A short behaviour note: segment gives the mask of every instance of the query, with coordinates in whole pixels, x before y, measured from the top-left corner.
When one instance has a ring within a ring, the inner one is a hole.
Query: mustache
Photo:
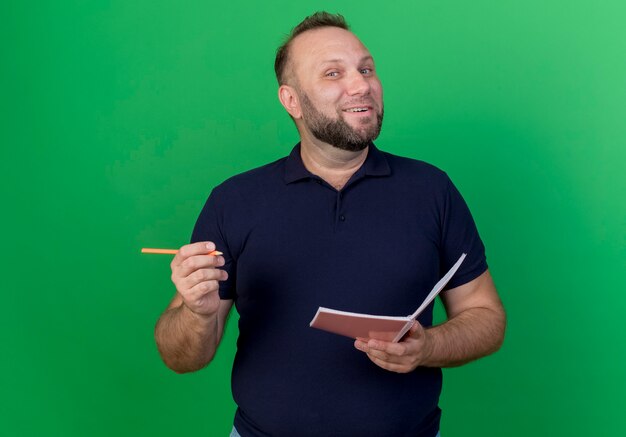
[[[346,108],[358,106],[369,106],[375,109],[379,110],[381,109],[374,99],[370,98],[359,98],[357,99],[353,99],[346,101],[341,104],[341,109]]]

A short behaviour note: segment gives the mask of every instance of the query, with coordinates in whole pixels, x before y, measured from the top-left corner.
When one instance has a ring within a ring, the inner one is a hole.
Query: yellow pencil
[[[177,254],[178,250],[174,249],[170,249],[148,248],[142,248],[140,253],[157,254]],[[223,253],[219,251],[215,250],[213,251],[208,253],[207,255],[217,256],[219,255],[223,255]]]

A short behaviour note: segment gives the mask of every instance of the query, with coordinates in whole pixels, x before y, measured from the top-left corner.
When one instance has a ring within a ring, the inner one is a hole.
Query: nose
[[[358,70],[355,70],[349,75],[348,80],[347,93],[350,95],[368,95],[370,91],[371,86],[367,78]]]

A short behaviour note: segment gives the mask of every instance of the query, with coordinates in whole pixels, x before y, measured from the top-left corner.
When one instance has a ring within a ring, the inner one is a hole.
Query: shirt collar
[[[384,154],[371,142],[368,149],[368,154],[365,161],[357,173],[367,176],[387,176],[391,174],[391,169]],[[309,178],[318,178],[307,170],[302,161],[300,150],[301,146],[299,142],[292,150],[290,154],[286,159],[284,178],[286,184]]]

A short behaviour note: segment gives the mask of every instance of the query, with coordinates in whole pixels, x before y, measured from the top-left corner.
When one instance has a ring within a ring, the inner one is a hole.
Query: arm
[[[183,246],[175,257],[171,264],[172,272],[172,280],[176,286],[177,293],[166,310],[159,319],[155,328],[155,337],[159,353],[167,366],[178,373],[191,372],[205,367],[213,358],[221,339],[228,314],[232,306],[232,300],[221,300],[218,294],[218,282],[227,279],[227,273],[217,267],[224,265],[224,259],[220,256],[208,256],[207,253],[215,249],[214,243],[201,242]]]
[[[445,292],[441,296],[449,319],[443,324],[426,329],[416,322],[405,339],[398,343],[394,343],[372,339],[367,340],[359,339],[355,341],[355,347],[366,353],[375,364],[388,370],[403,373],[410,372],[419,366],[436,367],[449,367],[461,365],[497,351],[503,342],[506,320],[505,313],[488,270],[479,277],[463,285]]]

